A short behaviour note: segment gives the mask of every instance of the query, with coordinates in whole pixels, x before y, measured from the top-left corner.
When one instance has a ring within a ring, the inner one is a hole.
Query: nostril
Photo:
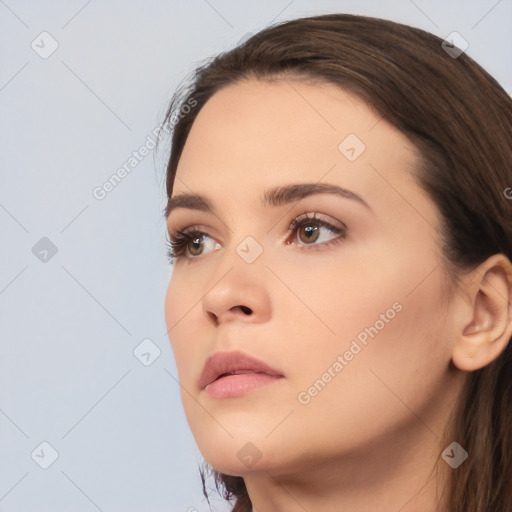
[[[239,306],[238,306],[244,313],[248,315],[251,314],[252,310],[248,307],[241,305]]]

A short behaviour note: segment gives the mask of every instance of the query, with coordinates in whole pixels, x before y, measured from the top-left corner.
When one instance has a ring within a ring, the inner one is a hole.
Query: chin
[[[195,436],[197,445],[203,457],[209,465],[218,471],[229,475],[238,476],[242,476],[251,472],[266,469],[270,469],[271,461],[265,455],[273,452],[273,447],[265,445],[264,441],[253,440],[245,434],[243,438],[237,436],[230,430],[234,437],[230,437],[223,431],[222,437],[214,436],[207,432],[203,436]]]
[[[221,449],[233,451],[250,441],[256,444],[266,444],[270,441],[277,442],[281,436],[281,432],[273,432],[271,437],[265,439],[282,418],[277,418],[270,414],[265,416],[251,410],[243,411],[235,407],[230,410],[211,409],[209,414],[203,409],[198,410],[196,401],[185,408],[185,413],[189,427],[198,445],[221,447]]]

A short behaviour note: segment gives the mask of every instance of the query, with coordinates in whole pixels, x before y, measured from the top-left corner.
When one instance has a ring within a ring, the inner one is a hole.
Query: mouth
[[[262,386],[282,380],[284,376],[280,371],[273,368],[262,361],[241,352],[218,352],[208,359],[199,380],[199,388],[212,397],[221,398],[240,396]]]

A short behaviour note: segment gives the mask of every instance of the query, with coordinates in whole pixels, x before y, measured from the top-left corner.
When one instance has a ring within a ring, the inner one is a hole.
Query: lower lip
[[[248,374],[242,374],[230,375],[220,378],[206,386],[205,390],[212,398],[224,398],[241,396],[257,388],[276,382],[283,377],[277,376],[273,376],[262,373],[250,373]]]

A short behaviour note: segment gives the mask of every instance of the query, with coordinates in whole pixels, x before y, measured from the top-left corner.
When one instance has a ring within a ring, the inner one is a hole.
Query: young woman
[[[173,134],[167,173],[167,221],[173,270],[165,306],[167,326],[178,368],[182,399],[188,423],[220,491],[233,502],[233,511],[285,512],[511,512],[512,502],[512,100],[490,75],[452,43],[415,28],[375,18],[335,14],[293,20],[265,29],[231,51],[223,53],[198,69],[189,88],[177,90],[165,119]]]

